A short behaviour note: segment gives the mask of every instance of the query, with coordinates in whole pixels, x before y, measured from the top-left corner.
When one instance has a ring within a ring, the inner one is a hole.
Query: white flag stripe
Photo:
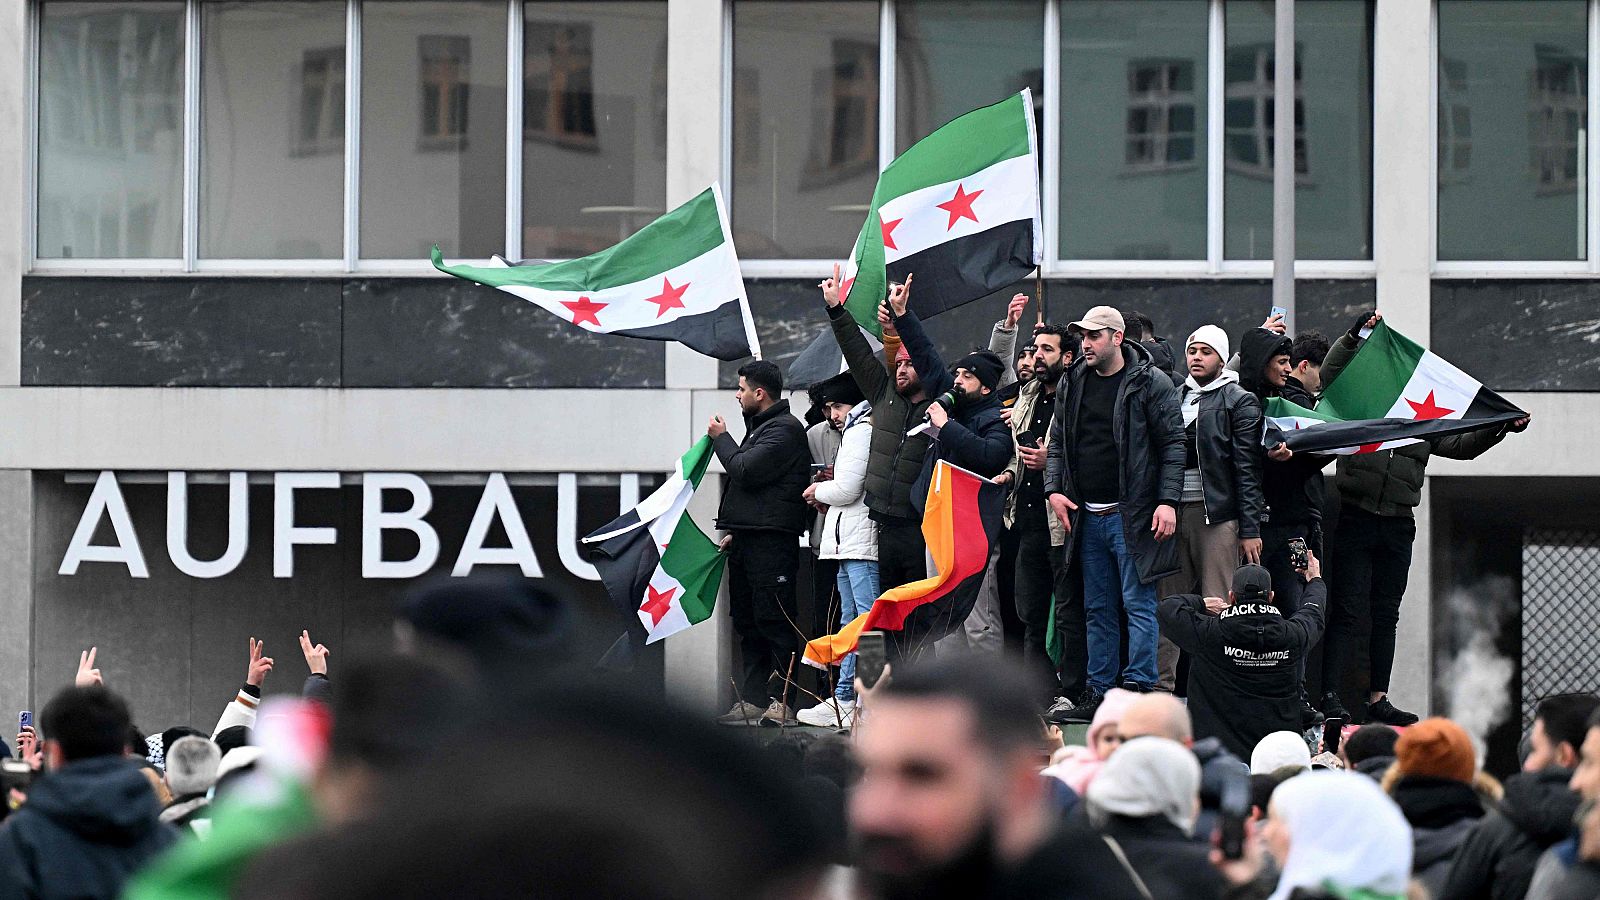
[[[581,539],[581,543],[598,543],[631,531],[641,526],[648,526],[673,506],[685,492],[692,495],[693,486],[689,484],[682,470],[682,458],[675,465],[676,469],[674,475],[633,508],[638,520],[628,527],[613,531],[589,535]]]
[[[657,624],[651,612],[645,610],[642,602],[638,615],[648,634],[646,644],[653,643],[679,631],[686,629],[693,624],[688,620],[681,603],[683,585],[658,566],[650,582],[651,588],[662,594],[670,593],[670,605]]]
[[[1387,415],[1393,418],[1415,419],[1419,415],[1412,403],[1425,404],[1429,395],[1433,394],[1433,405],[1450,411],[1438,419],[1458,419],[1463,417],[1483,385],[1452,364],[1431,352],[1425,351],[1412,373],[1408,382]]]
[[[977,234],[1006,223],[1021,220],[1032,221],[1037,213],[1036,162],[1032,156],[1026,155],[1004,160],[965,178],[911,192],[886,202],[878,211],[883,224],[898,221],[889,236],[896,248],[885,247],[885,262],[890,263],[954,239]],[[981,195],[972,200],[972,211],[978,221],[962,216],[952,223],[950,210],[937,206],[956,197],[958,185],[967,197],[982,191]]]
[[[647,327],[672,322],[681,317],[710,312],[743,296],[744,287],[733,245],[725,242],[693,260],[640,281],[596,291],[557,291],[522,285],[509,285],[500,289],[540,306],[570,323],[575,319],[574,311],[563,304],[586,296],[591,303],[606,305],[595,314],[602,325],[597,328],[588,320],[576,324],[588,330],[606,332]],[[648,299],[663,294],[665,280],[675,289],[687,287],[679,298],[684,306],[666,308]]]

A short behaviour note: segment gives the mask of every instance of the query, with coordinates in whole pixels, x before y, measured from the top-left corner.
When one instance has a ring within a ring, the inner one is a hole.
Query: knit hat
[[[1311,756],[1306,741],[1300,734],[1290,731],[1277,731],[1269,734],[1262,738],[1252,751],[1250,762],[1250,774],[1273,774],[1281,769],[1290,767],[1306,770],[1311,769]]]
[[[1201,343],[1210,346],[1224,361],[1230,357],[1230,346],[1229,339],[1225,331],[1218,326],[1209,324],[1202,326],[1189,335],[1184,344],[1185,353],[1190,345]]]
[[[909,362],[911,358],[908,350],[904,344],[902,343],[896,351],[895,360],[897,364],[901,361],[904,360]]]
[[[1469,735],[1463,728],[1449,719],[1434,717],[1408,727],[1402,732],[1395,746],[1397,765],[1402,776],[1428,776],[1458,781],[1469,784],[1473,781],[1477,767],[1475,755]]]
[[[834,376],[820,383],[817,387],[817,397],[819,404],[844,403],[853,407],[863,401],[864,396],[854,379],[849,373],[845,372]]]
[[[975,351],[953,362],[950,370],[964,369],[977,377],[981,384],[991,390],[997,389],[1004,372],[1004,364],[996,355],[989,351]]]

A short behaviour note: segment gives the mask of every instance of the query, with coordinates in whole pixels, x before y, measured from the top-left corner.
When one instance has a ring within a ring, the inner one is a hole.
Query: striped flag
[[[496,255],[491,266],[447,265],[436,245],[431,260],[437,269],[464,279],[500,289],[535,304],[587,331],[682,343],[697,351],[725,361],[761,355],[719,187],[715,185],[615,245],[591,256],[561,262],[511,263]]]
[[[960,629],[973,608],[986,571],[990,553],[998,538],[1004,503],[1004,487],[941,459],[930,482],[922,529],[937,575],[890,589],[877,598],[871,608],[833,634],[808,642],[802,661],[820,669],[835,664],[855,649],[861,633],[870,629],[897,633],[902,652],[913,652],[925,642],[934,642]]]
[[[1528,415],[1455,366],[1403,336],[1381,319],[1346,367],[1327,388],[1315,410],[1309,410],[1276,397],[1267,400],[1267,446],[1283,441],[1294,451],[1331,453],[1340,455],[1370,452],[1411,444],[1426,439],[1503,425]]]
[[[595,565],[608,594],[619,607],[637,616],[646,636],[645,643],[652,643],[707,619],[713,611],[726,560],[715,543],[700,530],[686,510],[713,454],[710,437],[702,436],[679,460],[674,474],[651,495],[607,525],[582,538],[581,543],[595,547]]]
[[[844,272],[845,304],[858,323],[875,335],[881,334],[876,316],[890,280],[903,282],[908,272],[916,275],[911,307],[924,318],[982,297],[1026,277],[1042,262],[1043,249],[1039,193],[1039,170],[1031,91],[1026,89],[1001,102],[969,112],[944,125],[903,152],[880,175],[867,216]]]

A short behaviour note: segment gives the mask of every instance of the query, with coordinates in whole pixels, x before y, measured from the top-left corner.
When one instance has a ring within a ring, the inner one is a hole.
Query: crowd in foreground
[[[85,653],[75,683],[57,691],[5,767],[9,814],[0,827],[0,897],[79,898],[337,897],[850,898],[1302,898],[1595,898],[1600,890],[1600,697],[1563,694],[1541,702],[1528,737],[1524,771],[1500,783],[1485,775],[1467,733],[1448,719],[1428,719],[1405,729],[1369,723],[1328,753],[1293,731],[1266,735],[1242,761],[1215,739],[1196,739],[1188,708],[1171,694],[1108,691],[1080,747],[1039,716],[1032,674],[1003,656],[954,655],[892,664],[871,687],[860,683],[852,730],[726,730],[598,674],[575,651],[574,620],[563,603],[524,579],[447,581],[423,587],[398,606],[394,651],[329,669],[329,649],[301,633],[308,677],[299,696],[261,696],[275,662],[252,638],[244,683],[210,731],[180,725],[141,735],[127,704]]]

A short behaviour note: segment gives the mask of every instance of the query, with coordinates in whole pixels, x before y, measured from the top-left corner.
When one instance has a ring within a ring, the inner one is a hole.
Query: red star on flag
[[[975,223],[979,221],[972,208],[972,203],[985,191],[979,190],[969,194],[964,191],[964,186],[958,183],[956,194],[951,200],[937,205],[940,209],[945,209],[949,214],[949,221],[947,225],[947,231],[953,228],[958,221],[963,218],[971,219]]]
[[[592,323],[597,329],[601,325],[596,314],[610,304],[592,302],[587,296],[581,296],[577,301],[562,301],[561,305],[567,307],[573,314],[572,322],[576,325],[581,325],[586,321]]]
[[[682,301],[682,296],[691,283],[687,282],[677,287],[672,286],[669,279],[663,277],[663,287],[661,293],[646,300],[658,305],[657,319],[665,314],[669,309],[686,307]]]
[[[848,298],[851,289],[856,279],[853,275],[842,282],[840,297]]]
[[[1424,401],[1418,402],[1407,399],[1406,401],[1414,410],[1414,419],[1420,421],[1444,418],[1456,410],[1440,407],[1435,400],[1435,392],[1430,391]]]
[[[648,597],[639,610],[650,615],[652,620],[652,627],[659,624],[670,609],[672,597],[676,592],[676,588],[669,589],[664,592],[658,591],[652,586],[647,586]]]
[[[883,245],[888,249],[899,250],[894,242],[892,236],[894,230],[903,220],[903,218],[890,221],[884,221],[880,216],[880,225]]]

